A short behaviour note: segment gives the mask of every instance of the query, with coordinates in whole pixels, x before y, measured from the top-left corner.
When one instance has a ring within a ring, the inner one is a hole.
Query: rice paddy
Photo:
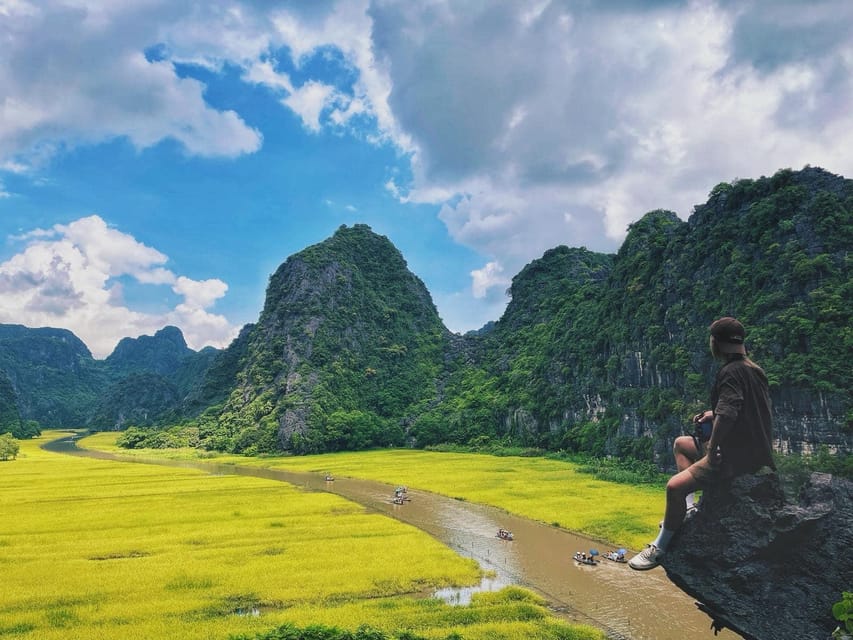
[[[403,449],[395,449],[289,457],[249,458],[243,456],[200,454],[217,462],[298,471],[314,472],[374,480],[391,484],[401,484],[464,500],[494,506],[518,515],[580,533],[616,546],[641,549],[656,533],[665,505],[664,487],[646,485],[634,486],[598,480],[578,470],[577,465],[566,461],[533,457],[498,457],[482,454],[437,452]],[[115,434],[99,433],[84,440],[81,446],[129,455],[149,457],[196,458],[200,455],[196,450],[154,450],[128,451],[114,446]]]
[[[27,640],[197,638],[223,638],[264,632],[280,624],[325,624],[353,630],[365,624],[387,632],[407,630],[427,638],[445,638],[453,632],[472,640],[483,638],[604,638],[602,633],[591,628],[570,626],[554,618],[534,594],[514,588],[491,594],[478,594],[469,607],[453,607],[421,594],[443,587],[478,583],[481,569],[422,532],[330,494],[309,493],[281,482],[240,476],[216,476],[189,469],[128,464],[59,455],[38,449],[38,445],[58,434],[47,434],[40,440],[22,442],[18,459],[0,463],[0,576],[0,637]],[[107,446],[114,434],[100,434],[85,446]]]

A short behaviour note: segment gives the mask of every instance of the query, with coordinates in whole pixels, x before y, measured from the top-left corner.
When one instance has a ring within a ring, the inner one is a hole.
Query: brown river
[[[236,474],[282,481],[313,491],[330,492],[416,527],[444,543],[461,555],[475,559],[485,571],[493,571],[495,577],[485,579],[476,587],[465,589],[447,589],[434,594],[453,604],[466,604],[474,591],[497,590],[507,585],[519,585],[540,594],[557,616],[598,627],[616,640],[688,640],[714,637],[708,617],[697,609],[694,601],[671,583],[661,568],[643,572],[632,571],[628,566],[603,559],[596,566],[582,565],[571,559],[574,552],[597,548],[603,553],[610,548],[587,538],[490,507],[457,500],[413,488],[407,490],[410,500],[399,506],[391,501],[394,487],[372,481],[341,477],[327,482],[322,474],[303,473],[200,462],[128,459],[114,454],[76,448],[73,437],[69,437],[44,445],[50,451],[125,462],[140,462],[197,469],[216,474]],[[500,540],[496,534],[499,527],[513,531],[514,541]],[[725,629],[716,638],[731,640],[741,637]]]

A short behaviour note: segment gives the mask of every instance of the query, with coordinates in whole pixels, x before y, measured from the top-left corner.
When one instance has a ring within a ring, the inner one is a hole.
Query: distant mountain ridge
[[[32,329],[19,325],[5,325],[0,325],[0,371],[6,374],[15,392],[17,408],[22,418],[37,420],[43,427],[81,425],[85,424],[91,406],[97,401],[98,393],[106,385],[106,378],[84,343],[71,332],[65,329],[39,328]]]
[[[106,361],[98,364],[67,335],[41,333],[49,346],[33,348],[25,367],[0,357],[0,366],[16,391],[21,418],[36,416],[33,370],[54,371],[35,355],[57,348],[69,398],[88,398],[87,424],[102,428],[176,423],[169,437],[207,447],[247,453],[282,451],[308,452],[396,445],[499,442],[648,459],[665,459],[672,440],[692,412],[705,406],[715,366],[707,350],[707,327],[716,316],[735,315],[745,322],[752,356],[767,370],[774,402],[778,449],[811,452],[822,446],[849,453],[853,428],[851,302],[850,249],[853,244],[853,181],[810,166],[801,171],[781,170],[772,177],[718,184],[687,222],[668,211],[651,211],[632,225],[617,255],[600,254],[581,248],[555,247],[513,277],[510,303],[499,321],[461,337],[443,327],[429,293],[390,241],[364,225],[340,228],[332,237],[289,257],[271,277],[261,317],[225,350],[190,351],[176,327],[121,343]],[[58,385],[57,371],[44,379]]]
[[[165,417],[176,418],[180,413],[181,402],[201,381],[219,350],[207,348],[197,353],[187,347],[182,333],[177,327],[165,327],[151,336],[122,339],[111,355],[102,361],[94,359],[85,344],[71,332],[63,329],[39,328],[0,324],[0,374],[5,374],[13,391],[15,411],[21,421],[36,420],[42,428],[91,426],[102,429],[126,427],[129,423],[136,425],[150,425]],[[0,430],[12,421],[0,421]]]

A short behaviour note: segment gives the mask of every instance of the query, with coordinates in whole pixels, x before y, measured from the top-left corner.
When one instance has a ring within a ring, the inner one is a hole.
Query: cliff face
[[[501,320],[464,336],[450,335],[441,322],[428,292],[390,241],[362,225],[340,228],[333,236],[288,258],[270,279],[262,315],[224,352],[188,350],[178,329],[167,328],[150,337],[123,340],[105,363],[97,363],[70,332],[0,327],[0,368],[11,379],[21,419],[36,418],[46,426],[88,423],[96,406],[110,428],[129,422],[120,416],[143,416],[146,424],[203,415],[203,445],[240,451],[320,451],[404,443],[422,446],[443,442],[495,441],[603,455],[627,456],[671,464],[670,445],[691,414],[706,407],[716,365],[709,354],[707,326],[717,317],[733,314],[746,324],[751,357],[767,371],[774,405],[776,448],[784,452],[849,451],[853,448],[853,370],[850,366],[853,286],[850,251],[853,241],[853,182],[814,167],[795,172],[785,169],[771,177],[717,185],[686,223],[670,211],[651,211],[632,225],[617,255],[600,255],[581,248],[555,247],[513,277],[510,302]],[[124,378],[139,374],[157,376],[158,393],[146,394]]]
[[[700,602],[713,619],[739,633],[749,640],[827,640],[836,624],[831,613],[832,604],[841,599],[842,592],[850,590],[853,573],[853,527],[853,482],[825,474],[813,474],[796,502],[786,500],[775,474],[739,477],[728,486],[705,493],[699,513],[684,525],[661,563],[670,579]]]
[[[140,336],[136,338],[124,338],[118,343],[113,351],[105,360],[105,364],[120,375],[143,372],[154,373],[167,376],[175,373],[181,365],[182,361],[195,352],[188,348],[182,333],[177,327],[168,326],[156,332],[154,336]]]
[[[513,278],[511,304],[490,333],[466,338],[481,345],[474,363],[500,395],[499,421],[505,428],[494,435],[520,434],[529,444],[604,454],[652,456],[668,461],[671,439],[683,429],[688,415],[706,406],[716,366],[709,355],[707,326],[718,316],[733,315],[745,322],[750,356],[767,371],[773,400],[776,447],[781,451],[811,453],[825,444],[831,452],[853,449],[853,371],[846,360],[852,348],[849,331],[853,318],[847,300],[853,298],[850,252],[853,241],[853,181],[809,167],[800,172],[781,171],[772,177],[718,185],[686,223],[667,211],[653,211],[632,225],[618,254],[605,261],[576,250],[552,250]],[[457,405],[442,416],[449,422],[466,412]]]
[[[179,329],[169,326],[150,336],[123,339],[111,355],[104,361],[95,360],[84,343],[71,332],[63,329],[39,328],[0,324],[0,375],[5,375],[12,387],[12,400],[22,422],[34,420],[43,428],[93,426],[106,429],[121,428],[130,424],[149,425],[166,416],[173,417],[178,414],[181,400],[193,392],[205,378],[206,371],[219,352],[213,349],[196,352],[188,348]]]
[[[14,434],[20,430],[22,424],[15,394],[14,389],[8,378],[4,373],[0,372],[0,434],[10,432]]]
[[[31,329],[20,325],[0,325],[0,371],[6,374],[14,390],[16,402],[21,419],[35,419],[44,427],[53,427],[84,424],[97,397],[98,391],[105,383],[106,378],[98,368],[85,344],[70,331],[50,328]]]
[[[262,315],[247,337],[246,353],[235,390],[231,394],[219,421],[233,425],[233,431],[274,430],[281,446],[301,451],[403,444],[403,421],[417,412],[417,405],[433,397],[448,335],[422,282],[410,272],[398,250],[385,238],[374,233],[364,224],[349,228],[341,227],[332,238],[290,257],[271,278]]]

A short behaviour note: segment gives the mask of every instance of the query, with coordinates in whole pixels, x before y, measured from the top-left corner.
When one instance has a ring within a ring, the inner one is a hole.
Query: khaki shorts
[[[716,483],[725,478],[725,474],[721,465],[712,465],[707,455],[700,459],[687,468],[687,469],[699,485],[710,485]]]

